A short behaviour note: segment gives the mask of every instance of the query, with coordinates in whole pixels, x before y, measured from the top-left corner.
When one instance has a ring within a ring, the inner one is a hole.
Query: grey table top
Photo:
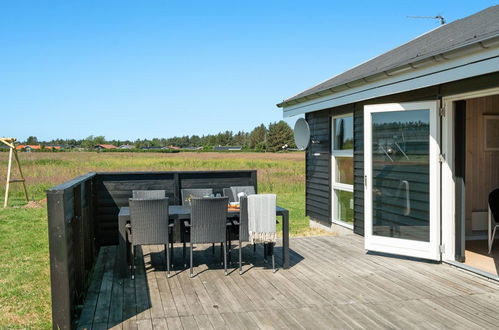
[[[178,205],[170,205],[169,207],[170,219],[190,219],[191,210],[190,206]],[[129,216],[130,214],[129,207],[121,207],[120,209],[119,216]],[[281,216],[288,212],[288,210],[278,206],[276,208],[276,214]],[[240,210],[228,209],[228,216],[232,215],[237,216],[240,212]]]

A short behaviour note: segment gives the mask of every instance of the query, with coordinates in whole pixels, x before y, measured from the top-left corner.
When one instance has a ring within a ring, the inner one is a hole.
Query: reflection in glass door
[[[372,169],[373,235],[424,241],[429,242],[429,139],[430,133],[429,110],[412,110],[406,111],[381,112],[372,114]]]
[[[436,102],[420,102],[418,103],[375,105],[365,107],[365,195],[366,249],[375,251],[386,252],[439,260],[440,256],[439,251],[439,185],[438,150]]]

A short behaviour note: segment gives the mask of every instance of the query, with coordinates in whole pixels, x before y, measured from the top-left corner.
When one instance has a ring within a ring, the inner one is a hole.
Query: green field
[[[20,156],[28,186],[30,198],[40,204],[41,208],[25,208],[20,184],[15,184],[11,191],[10,208],[0,210],[0,258],[2,265],[0,269],[0,328],[50,328],[50,291],[48,241],[45,199],[45,190],[79,175],[93,171],[144,171],[252,169],[258,170],[258,178],[259,192],[269,192],[276,193],[278,197],[278,204],[290,209],[290,233],[294,236],[310,235],[319,233],[308,228],[308,220],[305,216],[305,165],[303,153],[285,153],[281,154],[267,153],[186,153],[170,154],[96,153],[21,153]],[[7,153],[0,153],[0,193],[3,198],[7,161]],[[15,170],[13,177],[18,176]]]

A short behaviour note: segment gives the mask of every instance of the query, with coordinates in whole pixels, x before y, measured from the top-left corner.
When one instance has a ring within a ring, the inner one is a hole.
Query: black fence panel
[[[97,249],[93,232],[93,220],[90,200],[92,199],[92,183],[95,173],[89,173],[47,191],[49,240],[51,276],[52,310],[53,329],[70,329],[77,311],[77,306],[83,302],[88,277],[95,260]]]

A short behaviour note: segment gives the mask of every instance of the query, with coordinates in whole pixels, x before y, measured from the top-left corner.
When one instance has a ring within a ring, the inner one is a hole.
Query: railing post
[[[48,224],[51,278],[52,318],[53,329],[71,329],[72,323],[72,300],[70,286],[69,269],[68,264],[69,260],[68,245],[68,235],[70,235],[70,229],[65,217],[64,190],[47,192]]]

